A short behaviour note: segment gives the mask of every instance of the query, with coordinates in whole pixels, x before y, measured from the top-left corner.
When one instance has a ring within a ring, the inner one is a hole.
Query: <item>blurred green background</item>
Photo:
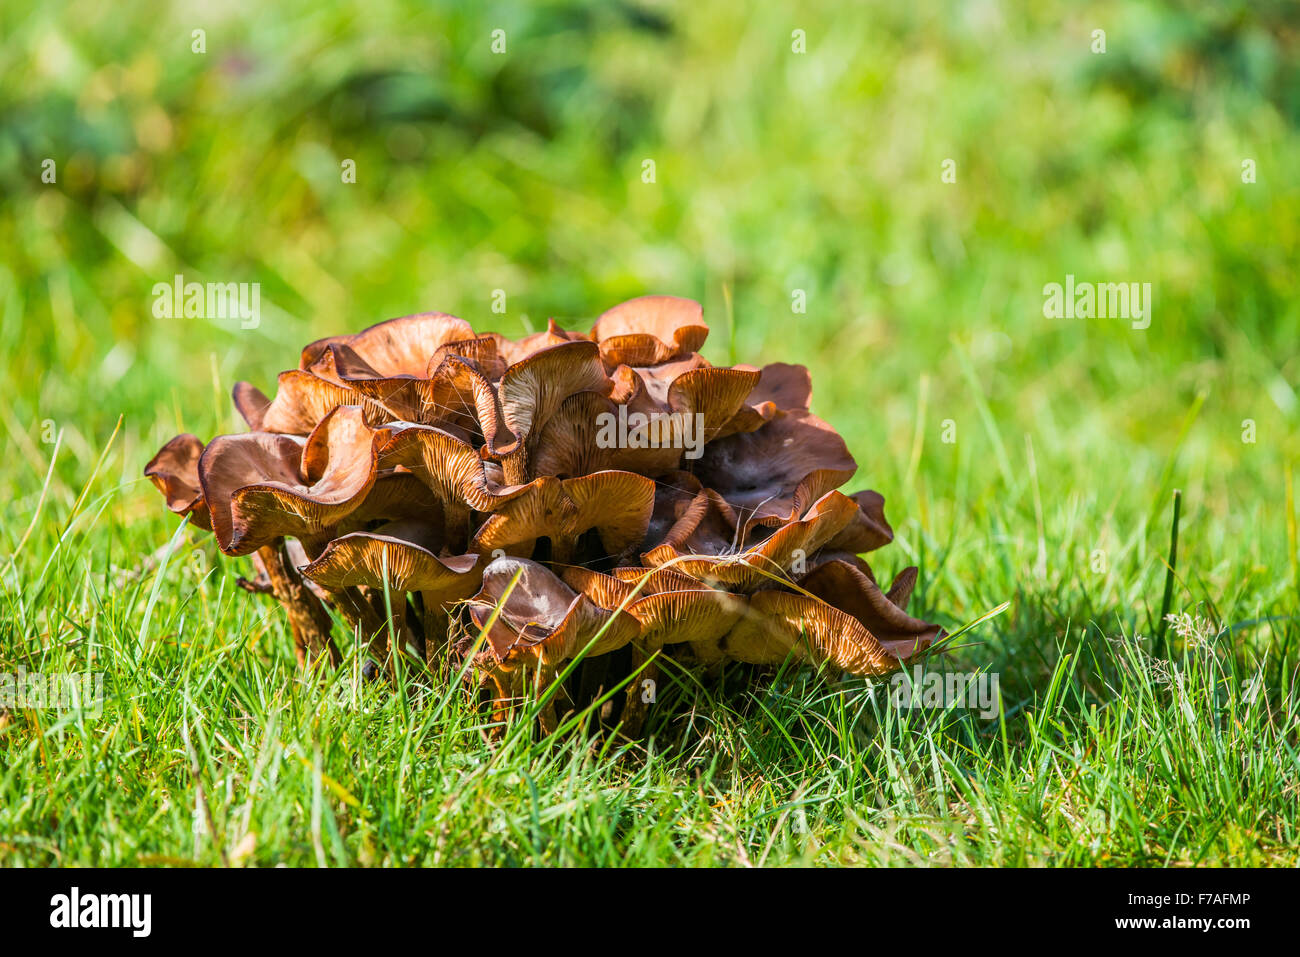
[[[129,570],[174,524],[139,471],[160,442],[181,429],[208,436],[236,427],[227,388],[244,377],[268,389],[309,339],[432,308],[514,335],[554,318],[582,329],[606,306],[651,291],[700,298],[714,331],[705,353],[716,362],[797,361],[812,367],[816,411],[843,431],[862,468],[852,487],[880,488],[900,537],[884,566],[925,562],[923,606],[948,625],[1023,593],[1039,598],[1013,607],[1021,638],[1093,618],[1146,628],[1162,580],[1170,489],[1185,489],[1183,605],[1230,596],[1254,609],[1294,603],[1295,563],[1285,478],[1295,456],[1300,319],[1300,16],[1295,5],[1269,2],[864,4],[610,3],[125,4],[0,2],[0,367],[3,371],[0,549],[50,550],[121,416],[125,417],[94,492],[118,490],[86,543]],[[1081,280],[1152,282],[1156,302],[1149,330],[1115,319],[1044,319],[1042,286],[1070,274]],[[261,283],[262,324],[153,317],[151,287],[179,272],[188,280]],[[61,450],[40,503],[56,433]],[[505,290],[506,313],[490,312],[494,290]],[[57,182],[42,183],[43,160],[55,160]],[[1241,181],[1246,159],[1256,163],[1256,183]]]

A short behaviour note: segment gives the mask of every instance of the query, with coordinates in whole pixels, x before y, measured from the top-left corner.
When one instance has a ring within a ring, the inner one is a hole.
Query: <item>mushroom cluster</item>
[[[698,353],[708,332],[698,302],[648,295],[604,312],[587,335],[549,324],[547,330],[514,341],[439,312],[408,316],[307,345],[295,369],[281,373],[273,401],[248,382],[234,386],[234,404],[250,430],[204,442],[188,433],[168,441],[144,470],[174,511],[213,535],[225,555],[251,557],[256,574],[241,586],[274,596],[286,609],[300,663],[342,659],[331,633],[336,614],[395,677],[408,663],[470,659],[469,673],[500,714],[529,689],[545,688],[567,671],[541,722],[554,726],[554,704],[576,707],[613,687],[629,685],[619,718],[635,732],[651,697],[641,692],[666,656],[711,667],[731,660],[771,666],[792,658],[859,676],[882,675],[928,647],[943,632],[906,612],[917,569],[908,568],[883,590],[861,556],[893,539],[878,492],[838,492],[857,468],[841,436],[809,411],[811,384],[806,368],[790,364],[714,367]]]

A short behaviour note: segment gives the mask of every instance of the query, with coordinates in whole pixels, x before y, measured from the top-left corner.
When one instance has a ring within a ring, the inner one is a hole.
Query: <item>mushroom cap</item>
[[[484,569],[482,590],[467,603],[472,621],[488,640],[479,658],[491,666],[512,670],[526,664],[555,666],[580,652],[595,638],[590,655],[604,654],[628,643],[639,631],[636,620],[625,614],[611,614],[571,588],[545,566],[525,559],[506,557],[494,560]]]
[[[890,654],[899,659],[907,659],[927,648],[944,633],[941,627],[906,614],[906,606],[917,578],[917,568],[907,568],[897,576],[888,594],[884,593],[873,579],[848,561],[834,560],[822,565],[803,578],[800,584],[807,591],[851,616],[873,635]]]
[[[805,366],[778,362],[766,365],[760,370],[750,366],[741,365],[734,368],[760,372],[760,378],[737,412],[715,437],[720,438],[737,433],[755,431],[782,412],[809,411],[811,397],[811,378]]]
[[[596,392],[585,391],[569,396],[541,430],[529,463],[534,474],[567,478],[610,469],[619,450],[606,447],[601,438],[603,415],[617,415],[617,406],[608,397]]]
[[[434,495],[431,489],[411,472],[400,468],[379,469],[368,493],[343,520],[339,527],[341,533],[368,529],[365,524],[377,521],[417,521],[436,526],[444,520],[444,504]]]
[[[586,340],[588,337],[579,332],[562,329],[553,318],[549,318],[546,330],[528,335],[514,341],[495,333],[488,334],[496,343],[498,352],[507,365],[516,363],[543,349],[570,341]]]
[[[510,365],[502,375],[497,390],[505,425],[514,436],[525,438],[540,430],[566,399],[578,392],[591,391],[607,395],[613,384],[605,373],[597,344],[585,340],[566,341],[545,347]]]
[[[756,664],[778,664],[790,656],[819,665],[828,664],[857,676],[883,675],[897,668],[901,659],[850,615],[818,599],[779,590],[763,590],[750,596],[748,611],[719,644],[723,652],[734,659]]]
[[[700,555],[684,549],[702,546],[708,547],[718,541],[717,535],[708,540],[698,535],[703,521],[683,537],[681,527],[693,517],[689,514],[676,526],[665,541],[642,556],[643,564],[657,566],[672,562],[681,572],[708,583],[746,591],[763,586],[775,577],[788,580],[790,570],[813,554],[843,529],[852,519],[857,509],[856,503],[833,489],[813,503],[802,516],[779,527],[766,538],[741,550],[706,552]],[[712,490],[706,490],[703,495],[711,495],[707,512],[725,519],[724,505]]]
[[[590,333],[590,338],[599,344],[601,356],[611,368],[621,364],[632,366],[654,365],[698,351],[707,337],[708,327],[703,320],[701,304],[692,300],[672,296],[652,295],[632,299],[613,307],[598,318]]]
[[[439,428],[408,423],[394,423],[389,437],[380,450],[380,465],[384,468],[402,467],[424,482],[445,505],[462,510],[467,507],[482,512],[491,512],[531,489],[529,485],[508,486],[499,482],[491,475],[482,457],[465,441]]]
[[[705,486],[716,489],[739,514],[743,522],[776,525],[795,519],[812,503],[850,479],[858,467],[839,434],[825,422],[806,411],[781,412],[756,431],[731,435],[708,444],[695,470]]]
[[[674,373],[665,370],[689,365],[678,362],[656,367],[653,375],[646,375],[646,370],[620,366],[614,369],[610,399],[617,398],[618,414],[627,430],[627,445],[612,454],[617,465],[653,475],[679,468],[684,457],[698,458],[703,446],[721,434],[735,418],[758,377],[758,372],[693,364]]]
[[[668,583],[667,576],[660,572],[645,572],[639,580],[629,581],[579,566],[565,566],[562,570],[562,580],[603,608],[624,611],[637,620],[641,630],[635,642],[645,651],[652,651],[665,645],[689,642],[716,642],[736,624],[746,608],[743,596],[705,587],[687,578],[688,587],[647,590],[649,579],[658,574],[660,585]]]
[[[500,506],[481,526],[475,537],[475,546],[484,551],[530,544],[540,538],[575,539],[589,529],[596,529],[606,554],[618,555],[643,541],[654,502],[654,481],[646,477],[628,472],[609,470],[566,479],[543,476],[529,484],[529,493],[518,496]]]
[[[827,548],[847,551],[857,554],[875,550],[893,541],[893,531],[885,516],[883,495],[873,490],[864,490],[848,496],[858,504],[858,512],[847,526],[828,543]]]
[[[304,576],[331,590],[357,585],[380,589],[387,587],[394,593],[419,592],[433,595],[437,601],[444,602],[469,598],[481,585],[483,564],[476,553],[438,558],[442,535],[437,528],[423,523],[406,521],[386,523],[373,531],[352,532],[331,541],[319,557],[302,569]]]
[[[344,346],[348,354],[362,361],[376,376],[423,375],[433,352],[448,342],[475,338],[472,327],[462,319],[444,313],[429,312],[385,320],[355,334],[328,337],[314,341],[302,350],[298,369],[310,370],[332,346]]]
[[[401,417],[381,403],[359,393],[346,385],[325,379],[312,372],[303,370],[290,370],[279,374],[275,399],[265,406],[258,421],[259,431],[292,435],[306,435],[312,432],[330,411],[341,406],[355,405],[362,408],[367,423],[377,428],[385,422]],[[251,425],[255,424],[253,419],[246,416]]]
[[[365,422],[362,410],[355,406],[339,406],[329,410],[304,443],[287,435],[259,432],[220,436],[208,444],[199,460],[198,471],[204,499],[208,504],[218,545],[227,554],[244,555],[283,536],[315,535],[338,522],[361,502],[375,481],[379,445],[388,438],[388,431],[371,429]]]
[[[199,482],[198,463],[204,449],[202,441],[192,434],[184,433],[167,442],[146,466],[143,473],[165,497],[167,506],[173,513],[187,515],[191,524],[205,530],[211,530],[211,519]]]
[[[250,431],[263,431],[263,421],[265,414],[271,403],[264,393],[248,382],[238,380],[232,390],[232,398],[237,411],[248,427]]]

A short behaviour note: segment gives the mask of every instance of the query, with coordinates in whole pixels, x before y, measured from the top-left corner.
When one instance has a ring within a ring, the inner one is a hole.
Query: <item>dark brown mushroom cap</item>
[[[702,540],[696,529],[683,538],[676,527],[667,540],[642,556],[643,563],[649,566],[670,565],[685,574],[710,584],[746,591],[768,584],[775,578],[788,580],[792,570],[822,547],[852,521],[858,505],[837,491],[830,491],[813,503],[802,516],[777,528],[765,539],[740,550],[697,553],[686,549],[713,543]],[[711,499],[708,514],[726,515],[718,499]]]
[[[491,562],[484,571],[482,590],[468,602],[469,613],[476,627],[486,634],[486,645],[480,657],[487,664],[512,669],[528,663],[554,666],[582,651],[593,638],[597,639],[588,654],[604,654],[628,643],[639,631],[635,619],[627,615],[613,615],[574,590],[543,565],[524,559],[505,557]]]
[[[211,519],[200,487],[198,465],[204,446],[201,440],[188,432],[175,437],[165,444],[146,466],[143,473],[165,497],[167,506],[173,513],[187,515],[191,524],[205,530],[211,530]]]
[[[348,357],[351,363],[360,360],[374,377],[389,377],[401,375],[421,376],[426,372],[430,357],[439,347],[450,342],[474,338],[474,333],[468,322],[443,313],[429,312],[386,320],[355,334],[328,337],[315,341],[303,349],[298,369],[310,370],[332,346],[342,347],[338,352]],[[360,366],[352,365],[353,373],[361,374]]]
[[[600,345],[601,356],[610,368],[623,364],[631,366],[647,366],[656,365],[698,351],[707,337],[708,327],[703,321],[702,308],[697,301],[670,296],[643,296],[625,302],[603,313],[593,326],[589,337]]]
[[[248,427],[250,431],[264,431],[263,422],[266,411],[271,404],[271,400],[267,398],[263,392],[248,382],[240,381],[234,385],[232,392],[233,401],[237,411]]]
[[[858,511],[851,523],[827,544],[827,548],[848,551],[856,554],[872,551],[890,543],[893,539],[893,531],[885,516],[883,495],[873,490],[864,490],[848,496],[858,504]]]
[[[441,545],[441,530],[427,524],[407,521],[386,523],[373,531],[353,532],[331,541],[320,556],[301,570],[306,577],[331,590],[358,585],[382,590],[386,586],[394,593],[421,592],[441,603],[469,598],[479,589],[482,577],[482,563],[478,554],[468,554],[439,558],[437,553]]]
[[[706,487],[717,490],[747,523],[778,525],[800,515],[808,506],[852,477],[857,467],[842,438],[827,423],[806,411],[781,413],[754,432],[735,434],[709,443],[694,471]]]
[[[646,534],[646,542],[653,546],[667,541],[672,530],[686,515],[690,516],[681,534],[689,534],[703,517],[703,512],[708,506],[707,497],[699,499],[704,487],[693,474],[685,471],[671,471],[656,478],[654,507]],[[674,537],[673,542],[682,540]]]
[[[498,353],[507,365],[517,363],[544,349],[567,342],[587,340],[587,336],[579,332],[561,328],[554,319],[549,318],[546,330],[528,335],[516,340],[512,340],[493,332],[487,335],[495,341]]]
[[[728,656],[737,660],[758,664],[778,664],[789,655],[818,665],[826,664],[858,676],[879,676],[896,669],[900,661],[922,650],[926,643],[882,642],[854,617],[817,598],[778,590],[762,590],[749,597],[749,610],[721,641],[720,648]]]
[[[783,412],[808,411],[811,399],[811,378],[805,366],[778,362],[769,364],[758,370],[751,366],[740,365],[733,368],[760,372],[760,378],[741,406],[715,437],[720,438],[737,433],[755,431]]]
[[[643,541],[654,503],[654,482],[647,477],[627,472],[609,470],[562,480],[545,475],[529,484],[529,494],[521,495],[502,505],[486,520],[475,535],[475,548],[485,551],[529,545],[544,536],[554,541],[576,540],[585,530],[596,529],[606,554],[617,556]]]
[[[526,438],[539,431],[567,398],[579,392],[590,391],[607,395],[613,386],[600,361],[599,350],[596,344],[585,340],[567,341],[541,349],[510,365],[503,374],[497,388],[505,425],[515,437]]]
[[[603,608],[624,611],[636,619],[640,626],[640,632],[635,641],[647,653],[665,645],[689,642],[715,642],[733,628],[745,610],[745,601],[742,596],[701,586],[693,581],[690,587],[660,590],[646,590],[650,578],[658,573],[660,586],[668,580],[663,573],[650,572],[637,581],[628,581],[578,566],[565,566],[562,570],[563,581]]]
[[[682,555],[705,556],[734,555],[742,550],[735,513],[716,491],[701,488],[683,504],[681,493],[690,487],[666,489],[661,484],[658,488],[656,515],[651,519],[656,528],[662,527],[658,519],[675,513],[677,517],[657,541],[650,541],[653,547],[642,557],[645,564],[651,566],[664,563]]]
[[[777,362],[764,365],[760,370],[760,378],[746,400],[750,406],[759,407],[771,405],[775,410],[786,412],[795,411],[808,411],[811,403],[812,390],[811,375],[804,365]],[[735,368],[752,369],[748,366],[738,366]]]
[[[390,433],[367,426],[361,409],[353,405],[331,408],[304,443],[285,435],[258,432],[216,437],[205,449],[198,464],[200,483],[211,512],[213,529],[222,551],[232,555],[246,554],[283,536],[313,536],[334,525],[355,508],[367,494],[375,478],[379,446]]]
[[[888,594],[884,593],[872,578],[849,562],[836,560],[825,563],[803,578],[799,585],[817,597],[850,615],[875,637],[890,654],[899,659],[909,658],[928,647],[944,633],[940,626],[912,617],[906,613],[906,606],[917,577],[917,568],[907,568],[897,576]]]

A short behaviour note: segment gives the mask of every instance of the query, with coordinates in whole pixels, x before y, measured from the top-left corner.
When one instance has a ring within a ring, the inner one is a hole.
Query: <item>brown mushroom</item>
[[[144,473],[165,497],[169,509],[174,513],[188,516],[190,523],[203,530],[211,530],[211,519],[199,482],[198,463],[204,449],[202,441],[192,434],[184,433],[168,441],[146,466]]]
[[[562,663],[582,652],[595,656],[607,653],[625,645],[639,629],[631,615],[611,614],[568,586],[546,567],[530,560],[507,557],[493,561],[484,569],[482,590],[467,603],[470,618],[484,642],[475,657],[485,681],[494,686],[497,715],[502,716],[509,701],[523,693],[530,678],[538,693],[547,688]],[[553,728],[555,721],[553,708],[547,708],[543,720]],[[476,644],[471,635],[461,646],[467,652]]]
[[[659,364],[698,351],[707,337],[708,329],[702,318],[702,308],[698,302],[671,296],[653,295],[629,300],[603,313],[591,330],[590,338],[600,344],[600,352],[609,368],[622,364],[632,366],[647,366]]]
[[[394,616],[393,634],[403,637],[403,646],[424,646],[426,657],[430,659],[445,640],[449,605],[473,596],[481,584],[482,562],[477,554],[438,557],[442,535],[436,527],[415,521],[388,522],[372,531],[356,531],[330,541],[320,556],[302,570],[305,577],[340,595],[357,586],[374,590],[379,595],[386,594]],[[415,634],[406,631],[406,592],[420,594],[425,618],[423,638],[417,642]],[[364,607],[353,601],[349,603],[358,620],[373,631],[374,623]],[[387,648],[387,628],[380,628],[378,654],[382,657],[392,649]],[[391,657],[394,669],[399,656],[395,654]]]
[[[530,552],[535,541],[544,537],[550,539],[553,561],[566,562],[573,560],[579,536],[590,528],[596,530],[605,554],[619,556],[643,541],[653,506],[655,485],[651,479],[632,473],[612,470],[566,479],[542,477],[529,484],[529,494],[519,495],[501,506],[484,521],[474,539],[475,548],[484,551],[517,548]]]
[[[233,403],[251,431],[203,441],[185,434],[166,444],[144,469],[172,510],[213,533],[226,555],[253,555],[256,575],[242,587],[275,596],[287,609],[300,662],[341,659],[330,635],[330,606],[371,635],[399,634],[403,647],[420,645],[406,618],[419,616],[427,654],[468,627],[470,636],[456,643],[494,692],[498,712],[530,682],[546,689],[567,661],[585,655],[561,692],[584,704],[637,674],[621,713],[625,731],[635,733],[646,715],[639,682],[657,678],[663,661],[776,663],[789,657],[875,675],[929,646],[943,631],[905,611],[917,574],[908,568],[883,592],[861,554],[890,542],[892,534],[879,493],[837,491],[857,470],[843,438],[810,411],[811,380],[805,367],[783,363],[716,368],[699,354],[708,332],[699,303],[665,295],[624,302],[601,315],[587,336],[549,321],[545,330],[513,340],[438,312],[407,316],[308,344],[295,367],[280,375],[274,400],[247,382],[234,386]],[[543,722],[556,726],[553,706]]]
[[[888,593],[883,592],[874,580],[859,568],[845,561],[835,560],[822,565],[801,580],[800,586],[819,599],[840,609],[854,618],[895,658],[907,659],[925,649],[943,634],[941,627],[907,615],[906,607],[917,578],[917,568],[908,568],[897,576]]]
[[[216,437],[205,449],[197,466],[204,499],[208,504],[218,545],[227,555],[245,555],[286,535],[298,537],[315,534],[337,522],[360,503],[375,480],[379,445],[389,437],[388,430],[375,430],[366,425],[360,407],[338,406],[328,411],[303,444],[288,436],[261,432]]]
[[[386,320],[371,326],[359,333],[320,339],[303,348],[298,369],[310,370],[332,346],[341,346],[367,366],[375,376],[420,375],[425,374],[431,354],[446,343],[474,338],[472,327],[463,320],[440,312],[430,312]]]

